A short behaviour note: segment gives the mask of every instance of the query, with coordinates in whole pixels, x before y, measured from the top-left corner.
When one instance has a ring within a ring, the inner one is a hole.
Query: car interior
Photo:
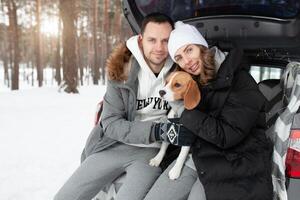
[[[245,59],[245,63],[249,72],[256,81],[261,91],[266,98],[267,102],[266,107],[266,119],[268,127],[267,135],[274,143],[274,149],[276,149],[277,141],[280,134],[276,135],[275,126],[276,122],[289,105],[289,99],[287,96],[293,92],[297,86],[297,77],[300,76],[300,0],[294,0],[217,0],[172,0],[168,1],[150,0],[123,0],[123,12],[134,33],[139,33],[141,22],[144,16],[152,12],[159,12],[167,14],[175,21],[180,20],[195,26],[207,40],[210,46],[216,45],[223,50],[229,50],[232,46],[237,44],[244,49]],[[285,164],[285,178],[284,183],[287,189],[288,199],[293,200],[299,199],[300,193],[300,115],[299,107],[300,95],[296,101],[297,107],[292,115],[292,123],[284,142],[287,146],[286,154],[283,156]],[[112,194],[116,192],[116,186],[107,187],[104,200],[113,197],[106,194]],[[278,199],[286,199],[279,196]]]

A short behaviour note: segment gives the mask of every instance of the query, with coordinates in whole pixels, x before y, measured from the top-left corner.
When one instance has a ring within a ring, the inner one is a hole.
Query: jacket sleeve
[[[150,135],[153,123],[154,122],[148,121],[143,122],[141,121],[129,121],[128,116],[128,112],[129,106],[134,106],[136,102],[133,102],[133,99],[127,103],[129,105],[125,105],[126,100],[125,102],[124,98],[128,98],[122,96],[121,89],[115,86],[108,81],[106,95],[105,93],[103,104],[103,110],[101,118],[101,122],[103,126],[104,130],[104,135],[110,138],[124,143],[141,144],[150,144]]]
[[[236,145],[244,139],[251,131],[251,129],[255,127],[261,111],[263,108],[265,99],[264,98],[258,89],[256,84],[248,74],[244,74],[240,79],[240,81],[236,82],[232,89],[219,114],[215,117],[209,113],[205,113],[199,110],[185,110],[182,115],[181,119],[181,123],[190,130],[197,136],[223,149],[229,148]]]

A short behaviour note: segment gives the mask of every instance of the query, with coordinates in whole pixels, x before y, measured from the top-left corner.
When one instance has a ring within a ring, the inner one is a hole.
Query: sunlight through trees
[[[112,48],[117,42],[125,40],[132,34],[129,26],[122,13],[121,4],[121,0],[65,0],[1,0],[0,5],[0,68],[3,72],[1,79],[0,87],[8,87],[14,90],[19,90],[19,79],[24,78],[30,85],[41,87],[49,84],[44,77],[46,69],[51,69],[52,73],[52,84],[61,85],[65,85],[65,92],[77,92],[77,86],[85,84],[94,84],[105,83],[105,61]],[[64,7],[64,2],[68,2],[68,6]],[[71,5],[75,8],[70,9]]]

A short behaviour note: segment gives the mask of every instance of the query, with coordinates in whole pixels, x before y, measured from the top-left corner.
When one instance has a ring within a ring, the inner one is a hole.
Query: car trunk
[[[155,0],[123,0],[123,7],[124,14],[131,26],[132,30],[137,34],[140,30],[140,25],[144,16],[152,12],[161,12],[167,14],[175,21],[180,20],[193,25],[197,28],[207,40],[210,46],[217,45],[221,48],[226,50],[231,48],[236,43],[245,50],[245,55],[250,65],[269,66],[276,67],[284,69],[288,62],[293,61],[300,61],[300,0],[280,0],[275,1],[259,0],[255,1],[243,0],[192,0],[194,1],[182,0],[163,1]],[[288,193],[289,199],[294,200],[298,199],[300,195],[300,179],[289,178],[289,184]]]
[[[222,48],[229,48],[233,43],[238,44],[251,54],[257,54],[265,51],[272,52],[272,59],[286,57],[290,59],[299,59],[300,51],[300,1],[285,0],[269,2],[272,1],[225,0],[211,1],[193,1],[181,0],[167,1],[151,0],[147,1],[143,0],[124,0],[123,5],[124,13],[130,24],[134,32],[138,33],[140,29],[140,25],[143,18],[146,14],[153,12],[162,12],[172,17],[175,21],[180,20],[196,26],[207,40],[210,45],[218,44]]]

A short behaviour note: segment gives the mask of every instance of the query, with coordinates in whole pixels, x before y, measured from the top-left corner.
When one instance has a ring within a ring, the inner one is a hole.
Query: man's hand
[[[162,141],[170,143],[174,145],[181,146],[191,146],[195,139],[195,135],[181,124],[179,122],[179,118],[171,118],[173,119],[168,119],[168,122],[164,123],[157,123],[155,126],[155,139],[158,141]]]

